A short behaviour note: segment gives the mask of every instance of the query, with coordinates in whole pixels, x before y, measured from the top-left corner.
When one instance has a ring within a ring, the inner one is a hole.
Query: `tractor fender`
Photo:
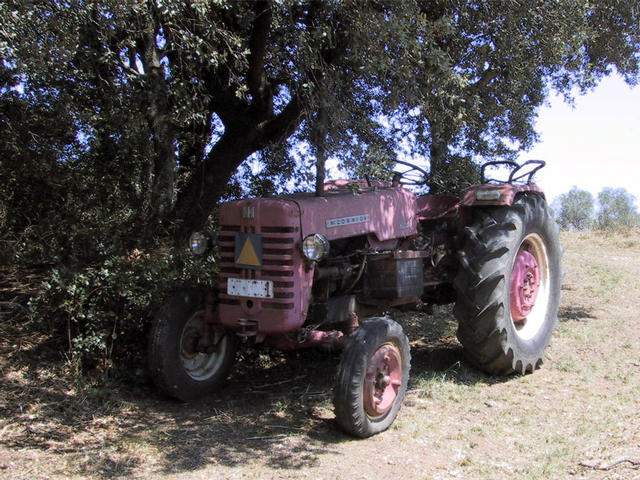
[[[545,199],[545,195],[541,188],[534,184],[524,184],[520,185],[508,184],[487,184],[489,183],[470,187],[465,193],[459,205],[464,207],[485,206],[512,206],[518,195],[524,193],[533,193]]]

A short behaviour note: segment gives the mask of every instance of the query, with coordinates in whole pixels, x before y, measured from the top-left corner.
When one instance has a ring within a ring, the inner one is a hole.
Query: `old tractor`
[[[348,433],[365,438],[389,428],[398,413],[407,388],[410,366],[410,344],[401,326],[383,313],[394,307],[453,303],[458,325],[457,335],[470,362],[490,375],[531,372],[539,367],[556,323],[560,291],[560,249],[556,224],[541,189],[532,181],[535,173],[545,165],[534,159],[520,164],[512,162],[489,162],[481,168],[482,183],[469,189],[462,197],[413,194],[406,186],[400,173],[390,181],[333,181],[326,184],[322,193],[236,200],[220,205],[217,250],[219,257],[218,289],[193,288],[177,292],[166,301],[156,315],[149,343],[150,374],[160,390],[185,402],[219,390],[232,369],[239,343],[247,342],[285,349],[317,347],[329,350],[342,349],[333,396],[337,423]],[[191,237],[191,248],[196,254],[206,252],[209,238],[198,232]],[[486,178],[486,172],[507,171],[501,181]]]

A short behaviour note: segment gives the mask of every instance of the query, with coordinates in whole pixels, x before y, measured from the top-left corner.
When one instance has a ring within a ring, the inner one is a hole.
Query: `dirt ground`
[[[640,237],[637,232],[625,235],[563,234],[565,275],[560,320],[543,367],[531,375],[502,378],[487,377],[464,363],[450,308],[442,308],[433,315],[392,313],[409,333],[412,341],[412,377],[405,403],[394,425],[386,432],[366,440],[354,440],[335,427],[330,394],[339,357],[310,351],[272,356],[249,353],[224,391],[198,403],[183,405],[160,397],[147,383],[108,390],[75,385],[47,365],[60,360],[46,350],[46,338],[27,334],[9,320],[0,322],[0,479],[79,478],[236,479],[376,479],[388,477],[411,479],[640,479],[640,338],[638,316],[640,309]]]

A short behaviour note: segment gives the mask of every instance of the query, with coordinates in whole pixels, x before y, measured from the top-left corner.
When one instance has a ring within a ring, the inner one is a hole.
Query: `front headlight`
[[[194,232],[191,236],[189,242],[189,246],[193,254],[197,255],[201,255],[207,252],[211,243],[209,235],[203,232]]]
[[[307,259],[318,262],[327,256],[329,252],[329,242],[327,238],[320,234],[313,234],[308,236],[303,240],[302,247],[302,252]]]

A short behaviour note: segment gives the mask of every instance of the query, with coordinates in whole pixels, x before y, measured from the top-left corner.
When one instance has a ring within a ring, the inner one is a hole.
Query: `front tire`
[[[175,293],[163,304],[156,315],[149,342],[148,360],[151,377],[158,388],[170,396],[186,402],[202,397],[219,389],[227,378],[234,364],[237,347],[237,336],[222,329],[211,329],[211,346],[205,349],[198,345],[203,330],[205,295],[204,290],[195,288]]]
[[[365,322],[350,336],[342,356],[338,369],[338,377],[334,392],[334,404],[337,424],[348,433],[357,437],[365,438],[386,430],[394,421],[402,404],[409,378],[410,362],[409,342],[400,325],[389,318],[374,318]]]
[[[544,199],[537,195],[522,195],[509,207],[490,207],[473,209],[473,222],[465,230],[466,237],[459,255],[460,265],[454,284],[457,298],[454,312],[459,322],[457,336],[464,347],[467,358],[478,367],[489,374],[502,375],[518,372],[524,374],[541,366],[544,351],[549,344],[557,319],[561,285],[560,246],[558,236],[558,228]]]

